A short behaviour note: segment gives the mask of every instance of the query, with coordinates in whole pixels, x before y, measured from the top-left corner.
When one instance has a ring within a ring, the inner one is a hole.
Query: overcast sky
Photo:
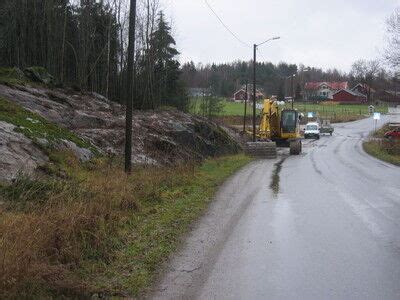
[[[370,59],[380,57],[385,39],[385,23],[386,19],[400,3],[400,0],[332,0],[328,1],[314,0],[207,0],[229,28],[248,44],[259,43],[272,36],[281,36],[281,40],[274,41],[259,48],[260,60],[269,61],[276,63],[282,61],[293,63],[303,63],[308,66],[320,67],[326,69],[335,67],[344,71],[348,71],[354,61],[361,58]],[[182,61],[190,61],[206,63],[218,63],[239,60],[250,60],[252,56],[252,49],[244,46],[232,37],[219,22],[206,5],[203,0],[162,0],[163,5],[173,23],[174,31]]]

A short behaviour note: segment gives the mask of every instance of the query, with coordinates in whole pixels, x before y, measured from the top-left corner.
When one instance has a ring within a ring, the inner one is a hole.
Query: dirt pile
[[[0,97],[11,102],[19,105],[29,111],[39,115],[45,119],[71,131],[97,148],[101,153],[109,155],[122,155],[124,144],[124,107],[107,99],[99,94],[77,92],[71,89],[51,89],[39,86],[0,84]],[[202,118],[173,110],[166,111],[151,111],[147,112],[139,111],[134,112],[133,125],[133,153],[132,157],[135,163],[162,165],[174,164],[191,160],[200,160],[206,157],[237,153],[240,149],[239,145],[219,126]],[[5,133],[2,137],[2,147],[7,147],[8,139]],[[36,139],[36,143],[44,139]],[[7,151],[13,151],[9,146]],[[8,137],[11,134],[7,130]],[[84,149],[79,148],[81,153]]]

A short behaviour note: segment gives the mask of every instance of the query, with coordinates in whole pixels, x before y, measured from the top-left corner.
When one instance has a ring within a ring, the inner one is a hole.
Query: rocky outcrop
[[[6,122],[0,121],[0,181],[11,181],[16,178],[19,173],[23,173],[30,176],[38,166],[42,165],[48,161],[48,157],[29,139],[22,134],[15,131],[15,126]]]
[[[78,93],[72,90],[56,89],[51,89],[40,87],[13,85],[0,85],[0,97],[18,104],[30,111],[38,114],[48,120],[69,129],[90,142],[104,154],[123,155],[125,121],[124,116],[124,107],[105,98],[95,93]],[[135,111],[133,119],[133,162],[140,163],[162,165],[173,164],[190,160],[200,160],[206,157],[235,153],[239,151],[240,147],[225,131],[215,124],[203,118],[172,110],[167,111]],[[89,153],[80,153],[85,156]]]

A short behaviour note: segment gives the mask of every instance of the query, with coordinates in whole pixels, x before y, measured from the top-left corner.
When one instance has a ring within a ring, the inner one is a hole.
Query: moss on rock
[[[63,140],[75,143],[78,147],[88,149],[94,153],[98,152],[96,148],[88,142],[78,137],[78,136],[67,129],[58,126],[50,122],[38,115],[24,109],[18,105],[2,98],[0,98],[0,120],[17,126],[16,132],[17,131],[23,134],[34,142],[41,148],[45,150],[50,150],[56,148]]]

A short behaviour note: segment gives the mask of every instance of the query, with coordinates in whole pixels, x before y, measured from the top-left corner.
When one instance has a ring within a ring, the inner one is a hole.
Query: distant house
[[[331,99],[335,102],[344,103],[349,103],[353,104],[366,103],[367,101],[367,96],[355,90],[343,89],[341,89],[333,94]]]
[[[309,101],[332,100],[335,93],[341,90],[347,90],[349,87],[348,82],[306,82],[304,90],[304,100]]]
[[[400,91],[386,90],[381,90],[377,92],[376,92],[374,96],[376,102],[380,102],[388,104],[392,106],[400,105]]]
[[[352,88],[352,90],[356,91],[362,94],[367,95],[369,93],[375,93],[376,91],[368,85],[367,84],[359,83],[357,85]]]
[[[351,89],[354,91],[358,91],[357,92],[367,96],[368,100],[370,100],[370,101],[374,99],[374,94],[375,96],[376,91],[368,85],[363,83],[359,83]]]
[[[234,93],[233,97],[233,101],[238,102],[242,102],[246,100],[246,89],[244,85],[243,87]],[[247,100],[253,100],[253,87],[252,85],[248,85],[247,92],[248,90],[247,96]],[[256,98],[257,100],[261,100],[265,99],[265,94],[259,89],[257,89],[256,92]]]
[[[247,98],[246,95],[246,91],[243,89],[241,89],[239,90],[234,93],[233,100],[236,101],[243,101],[247,99],[250,99],[250,93],[247,93]]]

